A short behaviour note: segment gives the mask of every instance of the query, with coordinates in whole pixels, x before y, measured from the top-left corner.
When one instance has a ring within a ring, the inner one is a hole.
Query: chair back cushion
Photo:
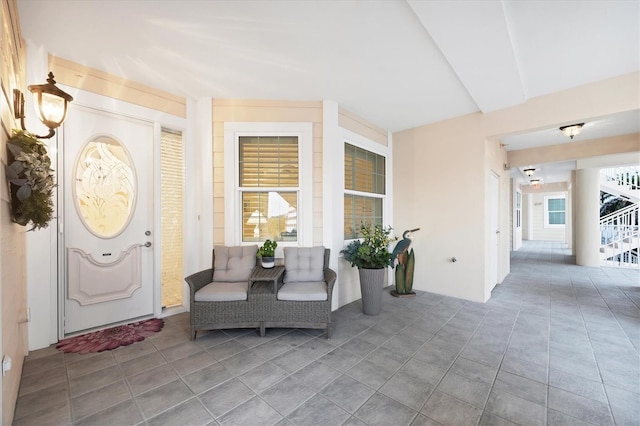
[[[230,246],[216,245],[214,248],[213,281],[236,282],[248,281],[250,275],[256,264],[257,245],[245,246]]]
[[[320,282],[324,281],[324,259],[325,249],[322,245],[315,247],[284,247],[284,263],[285,269],[284,282]]]

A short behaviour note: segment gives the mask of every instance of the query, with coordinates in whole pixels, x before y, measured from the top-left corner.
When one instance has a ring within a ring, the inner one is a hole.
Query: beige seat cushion
[[[194,294],[195,301],[202,302],[233,301],[247,300],[248,282],[212,282],[199,290]]]
[[[215,256],[213,268],[214,268],[213,277],[213,282],[236,282],[247,281],[256,264],[257,245],[245,246],[230,246],[216,245],[214,248],[214,254]]]
[[[325,281],[315,282],[305,281],[307,282],[290,282],[286,283],[278,290],[277,297],[278,300],[296,301],[327,301],[327,285]]]
[[[315,247],[284,247],[284,262],[285,270],[284,283],[295,282],[319,282],[324,280],[324,258],[325,248],[320,245]]]

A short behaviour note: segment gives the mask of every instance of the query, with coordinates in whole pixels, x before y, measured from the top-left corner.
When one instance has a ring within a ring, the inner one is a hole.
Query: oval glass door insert
[[[133,214],[137,190],[133,163],[129,154],[125,147],[113,137],[101,135],[95,137],[86,143],[76,160],[73,188],[77,212],[85,227],[96,236],[102,238],[113,238],[122,232],[127,226]]]

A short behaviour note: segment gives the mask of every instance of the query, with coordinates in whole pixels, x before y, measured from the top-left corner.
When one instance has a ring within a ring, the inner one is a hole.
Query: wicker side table
[[[266,269],[259,265],[257,265],[253,270],[248,280],[249,286],[249,292],[251,292],[251,289],[256,282],[273,282],[273,294],[277,293],[278,282],[285,270],[284,266],[275,266],[271,268]]]

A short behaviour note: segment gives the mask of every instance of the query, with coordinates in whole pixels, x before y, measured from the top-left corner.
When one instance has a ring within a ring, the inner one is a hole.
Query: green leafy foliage
[[[53,199],[54,177],[50,159],[45,145],[32,135],[23,131],[14,131],[14,135],[7,141],[7,146],[9,165],[4,169],[10,187],[11,199],[12,221],[24,226],[32,223],[32,229],[46,228],[53,217]]]
[[[373,269],[378,269],[393,266],[393,259],[388,246],[397,239],[390,236],[393,227],[384,227],[381,225],[360,224],[360,232],[364,238],[354,240],[345,247],[341,252],[346,260],[353,266],[360,268]]]
[[[258,257],[262,258],[263,257],[275,257],[275,251],[277,247],[277,242],[269,239],[268,239],[264,242],[263,246],[258,249],[257,256]]]

